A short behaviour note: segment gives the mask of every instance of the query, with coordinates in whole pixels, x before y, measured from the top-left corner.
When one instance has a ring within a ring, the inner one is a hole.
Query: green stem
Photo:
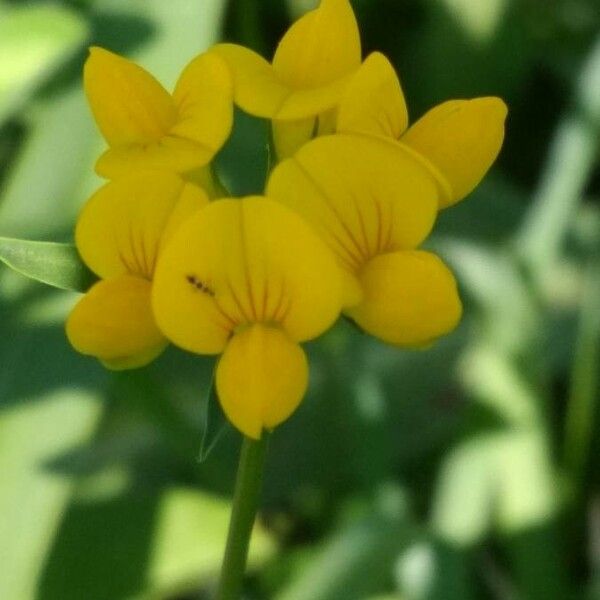
[[[565,465],[572,479],[573,492],[576,497],[581,493],[593,437],[598,401],[598,382],[600,378],[598,366],[600,359],[600,252],[596,252],[590,259],[586,279],[577,341],[572,373],[566,420],[564,454]]]
[[[216,171],[213,163],[210,164],[199,168],[186,174],[186,180],[203,188],[211,200],[232,196],[220,179]]]
[[[517,247],[525,262],[530,268],[536,282],[543,280],[548,271],[557,261],[566,235],[593,171],[597,159],[598,137],[600,129],[600,37],[598,37],[579,78],[575,94],[574,107],[562,121],[556,133],[539,187],[517,239]]]
[[[267,54],[268,48],[263,32],[261,10],[261,6],[264,0],[237,0],[235,7],[235,24],[237,31],[237,36],[240,43],[263,55]]]
[[[259,441],[244,436],[237,475],[229,530],[217,596],[217,600],[239,600],[241,593],[250,539],[256,514],[261,488],[266,452],[268,434],[264,431]]]
[[[216,170],[214,163],[210,163],[210,174],[215,195],[216,198],[226,198],[231,196],[231,194],[227,188],[223,183]]]

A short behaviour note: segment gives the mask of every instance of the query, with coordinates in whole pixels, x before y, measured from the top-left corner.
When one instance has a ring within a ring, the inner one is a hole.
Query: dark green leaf
[[[224,434],[231,428],[221,408],[217,395],[213,373],[213,377],[208,392],[205,404],[204,429],[202,437],[200,450],[198,456],[198,461],[203,462],[208,458],[211,452]]]

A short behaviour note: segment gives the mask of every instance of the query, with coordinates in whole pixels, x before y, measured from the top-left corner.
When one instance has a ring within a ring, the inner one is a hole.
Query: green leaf
[[[195,590],[194,581],[204,581],[218,574],[223,556],[231,508],[230,503],[223,499],[198,490],[172,489],[163,495],[154,520],[155,525],[153,545],[153,555],[147,573],[148,585],[155,597],[168,597],[179,588]],[[254,528],[249,550],[248,565],[249,570],[256,569],[272,556],[275,550],[274,538],[258,523]]]
[[[597,163],[597,149],[600,119],[600,41],[596,41],[580,73],[576,93],[576,103],[572,111],[562,119],[555,133],[537,191],[529,206],[529,210],[516,239],[520,253],[540,284],[554,263],[560,260],[561,250],[577,209],[582,200]]]
[[[93,370],[87,368],[88,361],[68,348],[62,328],[25,329],[9,319],[4,321],[0,343],[0,465],[0,554],[2,565],[0,572],[0,598],[30,600],[38,597],[39,578],[52,546],[54,533],[60,524],[73,489],[74,479],[48,469],[47,463],[50,459],[85,445],[93,436],[103,414],[102,395],[106,385],[106,374],[95,364]]]
[[[73,12],[57,6],[32,6],[7,11],[0,22],[0,63],[3,67],[0,71],[0,123],[22,104],[29,94],[53,72],[67,57],[78,49],[87,37],[87,28],[84,22]]]
[[[0,260],[12,269],[27,277],[58,288],[83,292],[87,290],[97,278],[83,263],[74,245],[70,244],[24,240],[0,237]]]
[[[71,480],[52,474],[42,467],[45,459],[83,442],[91,435],[100,415],[101,406],[92,392],[65,389],[46,394],[26,406],[3,411],[0,417],[0,465],[3,475],[0,485],[0,506],[3,517],[0,526],[0,553],[3,565],[0,574],[0,597],[28,599],[36,597],[35,588],[52,540],[52,533],[59,524],[73,485]]]
[[[482,3],[477,0],[446,0],[445,3],[449,12],[459,25],[462,31],[476,43],[484,43],[490,41],[495,35],[499,27],[502,23],[504,15],[508,7],[508,3],[504,0],[490,0],[486,3]]]
[[[496,250],[493,246],[449,239],[439,241],[437,247],[456,272],[465,290],[476,303],[481,312],[483,329],[480,335],[493,347],[511,353],[521,352],[526,349],[540,324],[539,310],[513,256],[508,252]]]
[[[0,191],[0,236],[67,241],[78,214],[85,199],[102,183],[93,171],[93,165],[103,146],[89,112],[82,89],[78,86],[73,89],[69,87],[50,98],[41,99],[30,117],[28,133],[11,165]]]
[[[412,519],[403,490],[392,486],[384,486],[378,490],[375,501],[363,515],[338,528],[301,568],[288,586],[277,596],[278,600],[335,600],[341,598],[348,600],[358,600],[387,591],[393,580],[394,568],[399,554],[415,539],[419,532]]]
[[[223,555],[231,507],[228,501],[215,495],[181,487],[168,487],[153,493],[98,497],[93,501],[80,497],[75,499],[64,518],[64,523],[43,576],[41,597],[47,600],[94,600],[135,598],[139,599],[185,597],[199,592],[199,587],[215,579],[218,574]],[[257,523],[250,545],[248,561],[250,570],[260,567],[274,554],[275,546],[273,536]]]
[[[62,327],[23,327],[14,317],[12,297],[8,315],[2,322],[4,327],[14,324],[14,330],[3,331],[6,352],[1,353],[0,402],[15,403],[0,411],[0,504],[4,518],[0,519],[0,598],[60,598],[129,597],[110,593],[123,578],[149,587],[196,586],[196,579],[217,554],[211,545],[205,556],[205,544],[213,543],[195,509],[217,528],[216,515],[195,496],[175,493],[156,505],[156,520],[144,521],[144,528],[134,528],[136,515],[145,514],[145,495],[130,498],[129,509],[117,515],[118,503],[95,501],[78,503],[83,518],[74,525],[68,505],[78,477],[51,470],[50,464],[87,446],[100,417],[95,395],[89,400],[93,376],[108,377],[94,360],[78,356],[67,344]],[[93,162],[103,148],[79,82],[73,87],[66,78],[50,95],[44,95],[31,114],[23,142],[7,171],[0,197],[0,236],[65,240],[86,197],[102,182],[93,174]],[[205,47],[215,42],[225,2],[216,0],[191,3],[187,0],[128,2],[120,0],[97,0],[89,13],[99,37],[94,41],[117,51],[126,43],[128,52],[170,87],[184,64]],[[142,555],[153,556],[149,573],[129,561],[129,547],[139,548]],[[229,506],[224,502],[217,515],[221,544],[224,542]],[[55,567],[58,579],[53,586],[40,580],[40,572]],[[24,350],[15,357],[14,339],[22,335]],[[187,455],[191,466],[198,446],[196,436]],[[62,246],[57,254],[73,258],[74,249]],[[49,268],[39,267],[36,278],[45,280]],[[46,407],[47,402],[65,396],[64,404]],[[131,431],[131,422],[119,421],[125,433]],[[76,543],[62,542],[63,536],[74,535]],[[14,373],[6,370],[6,362],[16,365]],[[152,33],[152,39],[142,38],[139,31]],[[0,17],[1,23],[11,13],[10,9]],[[1,69],[12,65],[2,58]],[[197,552],[193,565],[189,562],[193,552]],[[0,32],[0,47],[6,37]],[[137,537],[125,538],[133,530]],[[111,545],[101,545],[105,538]],[[177,371],[171,377],[177,382]]]
[[[425,536],[417,539],[400,554],[395,565],[395,572],[402,599],[419,600],[473,600],[480,597],[477,593],[477,584],[472,575],[473,564],[469,551],[465,550],[434,537]]]
[[[523,427],[519,430],[483,434],[466,441],[452,452],[443,464],[434,503],[433,528],[445,540],[457,547],[469,547],[482,540],[491,527],[496,527],[508,534],[524,531],[551,520],[555,517],[558,506],[556,479],[550,462],[548,446],[543,434],[535,428],[527,429]]]
[[[206,461],[217,444],[224,434],[231,430],[231,427],[221,408],[217,394],[213,371],[213,375],[206,399],[204,413],[204,428],[202,436],[200,449],[197,460],[201,463]]]
[[[501,434],[484,434],[465,441],[446,456],[442,465],[434,498],[433,509],[433,530],[452,545],[459,548],[468,547],[478,542],[488,533],[492,523],[492,515],[496,484],[494,477],[494,463]]]
[[[464,355],[460,370],[460,375],[463,385],[473,396],[478,403],[494,411],[507,424],[515,429],[536,427],[541,419],[540,408],[543,403],[543,398],[535,387],[515,365],[512,361],[486,344],[480,344],[475,346]]]
[[[590,217],[596,217],[595,221],[596,229],[585,275],[575,354],[573,358],[572,370],[565,429],[564,461],[575,486],[585,488],[585,470],[589,460],[594,436],[594,428],[599,399],[597,391],[600,383],[600,296],[600,229],[600,214],[586,215],[588,222],[593,221]],[[575,489],[575,493],[580,493],[582,489]]]

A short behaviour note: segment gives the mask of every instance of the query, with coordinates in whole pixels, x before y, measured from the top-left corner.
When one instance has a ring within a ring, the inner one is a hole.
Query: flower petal
[[[247,113],[261,118],[284,120],[298,120],[315,117],[319,114],[334,108],[341,98],[352,75],[351,73],[317,87],[293,89],[283,82],[268,62],[258,54],[246,48],[233,44],[217,44],[210,50],[223,58],[232,72],[234,84],[234,99],[236,104]]]
[[[76,244],[84,261],[99,277],[106,278],[126,273],[134,274],[151,279],[159,250],[166,229],[174,230],[175,224],[174,217],[180,222],[185,218],[208,203],[206,195],[200,188],[187,184],[177,175],[155,171],[145,171],[105,184],[88,200],[80,215],[75,232]]]
[[[501,148],[504,137],[504,124],[507,114],[507,107],[500,98],[485,97],[471,100],[454,100],[446,102],[435,107],[427,113],[406,132],[401,141],[420,153],[436,167],[449,182],[453,192],[452,197],[441,204],[442,209],[461,200],[472,191],[484,176],[495,160]]]
[[[240,331],[230,340],[218,365],[216,375],[217,392],[224,411],[230,421],[245,435],[258,440],[264,428],[272,429],[288,418],[296,409],[306,392],[308,381],[308,365],[305,353],[299,345],[293,341],[279,328],[257,325],[253,325]]]
[[[92,47],[84,68],[84,87],[90,106],[100,130],[110,146],[117,146],[155,141],[161,138],[175,123],[177,115],[174,103],[168,92],[146,71],[129,60],[99,47]]]
[[[224,59],[232,73],[234,88],[234,100],[241,109],[255,116],[266,118],[273,118],[279,110],[292,90],[277,77],[271,65],[257,53],[244,47],[234,44],[223,43],[213,46],[211,51]]]
[[[318,8],[307,13],[292,25],[279,44],[273,60],[274,71],[284,84],[295,90],[316,88],[330,83],[351,74],[361,65],[361,49],[359,29],[350,2],[346,0],[322,0]]]
[[[115,179],[127,176],[133,172],[141,170],[161,170],[184,174],[206,165],[211,161],[215,153],[214,149],[194,141],[171,134],[167,134],[157,141],[144,144],[134,144],[110,148],[97,160],[95,167],[96,172],[99,176],[109,179]]]
[[[190,270],[184,270],[186,274],[182,274],[179,261],[187,261],[183,264],[189,264],[189,256],[181,249],[177,236],[161,256],[154,281],[152,300],[153,310],[158,326],[165,336],[178,346],[188,351],[200,354],[218,354],[223,351],[235,324],[220,308],[214,297],[214,291],[209,287],[210,283],[202,280]]]
[[[315,338],[331,326],[340,314],[344,293],[342,272],[337,265],[334,256],[309,225],[294,212],[276,202],[263,198],[256,197],[243,200],[240,212],[240,223],[245,244],[244,255],[250,283],[246,287],[250,296],[251,305],[256,305],[258,314],[264,321],[279,323],[294,341],[303,341]]]
[[[228,192],[223,186],[215,169],[214,163],[209,164],[189,172],[185,174],[185,180],[190,183],[200,187],[205,191],[209,199],[213,200],[227,196]]]
[[[178,113],[177,123],[170,130],[171,135],[194,141],[216,153],[224,144],[231,132],[233,121],[233,86],[232,77],[225,61],[214,53],[204,53],[195,58],[184,70],[178,81],[173,94]]]
[[[317,115],[302,119],[290,121],[276,119],[271,122],[272,139],[275,151],[276,159],[280,161],[290,157],[313,138],[325,135],[329,135],[335,133],[336,125],[336,117],[337,111],[334,109],[330,109]]]
[[[110,368],[121,369],[140,367],[150,362],[160,354],[166,346],[167,342],[156,326],[151,310],[150,299],[151,283],[138,277],[124,275],[96,283],[78,302],[67,320],[66,331],[69,340],[75,349],[83,354],[95,356]]]
[[[277,160],[282,160],[291,156],[301,147],[313,138],[317,127],[318,121],[316,117],[309,117],[309,118],[291,121],[272,120],[272,136],[273,144]]]
[[[367,58],[349,84],[340,103],[337,124],[337,128],[339,132],[377,135],[397,139],[403,134],[408,125],[408,110],[400,82],[393,67],[387,58],[382,53],[374,52]]]
[[[293,120],[302,119],[315,116],[334,109],[339,102],[348,84],[351,79],[351,75],[335,80],[328,84],[316,88],[302,89],[293,91],[282,103],[277,111],[271,118],[275,118],[281,120]]]
[[[453,274],[435,254],[421,251],[405,251],[380,255],[368,262],[362,271],[360,278],[364,294],[362,304],[345,311],[361,328],[384,341],[394,345],[411,347],[424,345],[449,332],[457,326],[462,313],[462,308]]]
[[[283,203],[299,213],[312,224],[335,253],[341,265],[355,274],[369,258],[381,252],[417,247],[430,232],[437,214],[438,194],[434,180],[427,169],[397,143],[383,139],[338,134],[319,138],[306,145],[292,158],[281,163],[273,172],[267,185],[267,195]]]
[[[152,302],[155,316],[159,327],[172,342],[189,351],[200,354],[217,354],[222,352],[237,322],[221,308],[215,277],[222,263],[221,253],[227,250],[220,245],[228,243],[219,237],[218,224],[211,216],[214,212],[214,207],[224,201],[216,201],[185,221],[169,240],[161,254],[155,271]]]
[[[316,337],[332,324],[340,313],[342,301],[342,274],[329,250],[302,219],[281,205],[263,198],[254,197],[240,200],[217,200],[187,221],[172,238],[162,254],[155,274],[154,307],[159,325],[170,339],[186,349],[200,353],[220,352],[229,334],[241,325],[259,322],[280,324],[292,339],[299,341]]]
[[[210,200],[208,194],[201,188],[194,184],[184,182],[178,198],[172,208],[164,224],[158,250],[159,254],[169,242],[182,225],[193,215],[207,206]]]

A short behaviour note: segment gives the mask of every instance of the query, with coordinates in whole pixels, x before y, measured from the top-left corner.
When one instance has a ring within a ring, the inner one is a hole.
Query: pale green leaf
[[[94,392],[68,388],[36,396],[34,403],[31,397],[10,408],[4,408],[0,415],[0,512],[3,516],[0,520],[0,598],[30,600],[37,598],[37,583],[51,547],[54,533],[59,524],[73,488],[73,481],[44,467],[45,461],[87,441],[93,433],[101,414],[101,406]]]
[[[281,594],[277,596],[278,600],[336,600],[340,598],[347,600],[359,600],[386,591],[387,583],[392,581],[397,557],[415,538],[417,531],[406,504],[406,498],[401,490],[392,486],[379,490],[378,500],[362,518],[354,519],[346,526],[338,529],[311,557]]]
[[[9,267],[27,277],[58,288],[83,292],[89,288],[96,278],[90,270],[83,263],[74,245],[50,242],[35,241],[7,238],[1,237],[0,242],[0,260]]]
[[[17,109],[32,91],[50,75],[65,59],[82,45],[87,35],[87,28],[84,22],[72,11],[56,6],[45,5],[17,8],[6,12],[0,21],[0,108],[0,123]]]
[[[476,43],[485,43],[492,39],[502,22],[509,4],[506,0],[488,0],[486,3],[479,0],[444,0],[447,10],[456,21],[464,32]]]
[[[518,249],[524,261],[530,268],[537,282],[542,282],[553,265],[560,260],[561,250],[590,180],[593,176],[597,158],[600,111],[600,38],[592,47],[580,73],[576,90],[576,101],[574,107],[560,122],[554,135],[538,187],[516,239]]]
[[[453,450],[446,458],[441,469],[434,498],[432,522],[434,531],[444,539],[457,547],[467,547],[481,540],[491,527],[493,502],[495,498],[494,462],[496,458],[499,436],[494,434],[484,434],[467,441]]]
[[[453,451],[446,460],[442,468],[434,503],[433,520],[434,529],[442,538],[458,547],[468,547],[480,541],[493,526],[512,533],[540,525],[553,517],[558,506],[556,478],[549,460],[549,451],[543,434],[535,428],[482,434],[465,442]]]
[[[550,460],[551,451],[545,435],[540,431],[533,429],[529,431],[516,431],[505,436],[502,445],[498,448],[497,465],[498,480],[496,514],[498,525],[504,532],[512,533],[540,527],[554,518],[560,505],[558,480]]]
[[[539,407],[542,402],[539,392],[516,366],[512,361],[486,344],[474,345],[462,358],[460,369],[460,374],[463,385],[473,396],[478,403],[491,409],[513,428],[534,428],[541,418]]]
[[[221,498],[198,491],[181,489],[175,489],[164,495],[158,508],[153,543],[153,551],[147,574],[148,587],[156,597],[164,597],[178,590],[182,591],[194,589],[196,585],[218,575],[224,551],[231,506],[229,502]],[[272,555],[275,548],[273,537],[257,524],[253,532],[249,552],[249,570],[256,568]]]

